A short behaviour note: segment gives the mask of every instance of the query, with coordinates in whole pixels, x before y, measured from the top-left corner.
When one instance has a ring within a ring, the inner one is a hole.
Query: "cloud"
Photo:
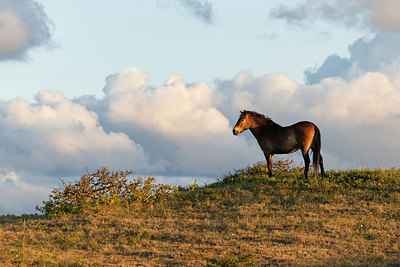
[[[50,43],[51,36],[50,29],[51,23],[44,10],[42,5],[33,0],[0,0],[0,60],[20,60],[25,58],[27,54],[32,48],[44,46]]]
[[[179,2],[186,10],[205,23],[210,24],[213,22],[215,17],[214,12],[212,6],[208,1],[190,0],[178,0]]]
[[[147,170],[156,169],[155,164],[150,163],[141,147],[131,140],[126,134],[119,132],[105,132],[99,121],[98,114],[89,111],[84,107],[65,98],[59,91],[40,91],[36,98],[38,103],[32,103],[20,98],[0,103],[0,138],[4,144],[0,149],[1,168],[11,167],[16,170],[34,175],[40,175],[49,176],[55,173],[59,175],[77,175],[86,167],[91,169],[106,165],[112,168],[125,168],[130,169],[137,165],[137,170]]]
[[[240,146],[245,147],[245,143],[241,142],[237,145],[231,133],[231,126],[228,120],[217,108],[214,100],[216,96],[206,83],[200,82],[186,85],[180,76],[174,75],[169,78],[164,85],[154,88],[147,85],[147,74],[139,71],[135,67],[130,67],[117,74],[108,77],[104,91],[106,95],[103,100],[107,108],[103,116],[106,124],[111,128],[123,128],[127,135],[143,146],[146,151],[155,158],[161,157],[165,166],[165,173],[172,175],[212,175],[230,168],[230,162],[244,159],[247,153],[239,154]]]
[[[380,1],[368,0],[352,0],[348,1],[340,0],[328,1],[308,0],[303,3],[294,7],[281,4],[271,10],[269,16],[275,19],[283,19],[289,24],[301,26],[311,25],[317,20],[325,20],[337,24],[341,24],[347,27],[352,27],[368,29],[375,31],[400,32],[400,14],[397,12],[400,8],[400,2],[396,0],[384,0]]]
[[[249,72],[239,72],[233,79],[216,81],[218,91],[220,92],[219,100],[220,99],[218,108],[231,120],[231,124],[234,123],[237,118],[239,110],[247,109],[265,112],[269,111],[269,115],[274,115],[274,112],[281,113],[284,111],[281,103],[286,103],[291,100],[299,89],[299,85],[295,82],[286,74],[268,74],[261,77],[255,77]],[[293,105],[298,106],[294,102]]]
[[[177,75],[171,76],[165,84],[157,88],[151,88],[146,86],[147,74],[141,73],[135,68],[127,68],[120,74],[108,77],[108,82],[104,90],[109,101],[109,111],[108,116],[115,122],[134,123],[143,128],[149,130],[153,130],[160,133],[172,141],[188,136],[193,137],[200,138],[211,135],[221,134],[225,132],[229,129],[228,121],[213,105],[212,95],[213,93],[206,83],[202,82],[192,84],[188,86],[184,83],[181,77]]]
[[[347,78],[347,74],[351,71],[352,64],[350,60],[346,58],[342,58],[337,55],[330,55],[324,62],[320,67],[315,70],[311,68],[306,70],[304,73],[305,75],[305,80],[307,84],[315,84],[319,82],[323,79],[331,77],[336,77]]]
[[[306,83],[311,84],[319,83],[322,79],[332,77],[340,77],[343,79],[348,80],[363,74],[366,72],[382,72],[390,76],[397,75],[397,69],[396,65],[400,62],[400,46],[398,45],[400,41],[400,33],[377,33],[372,39],[361,38],[357,40],[349,46],[350,58],[343,58],[336,55],[330,55],[318,69],[309,69],[305,71],[305,77]]]
[[[203,0],[177,0],[180,5],[188,12],[192,15],[194,16],[201,21],[207,24],[210,24],[214,22],[215,16],[212,4],[207,1]]]
[[[369,15],[366,19],[369,25],[378,30],[383,30],[391,32],[400,32],[400,16],[398,11],[400,8],[400,2],[397,0],[385,0],[381,1],[367,0],[359,0],[362,7],[368,11]]]
[[[352,0],[348,1],[336,0],[327,2],[327,1],[308,0],[303,3],[295,7],[292,7],[282,4],[276,7],[271,10],[269,16],[275,19],[283,19],[289,24],[304,26],[309,24],[317,19],[321,19],[350,26],[364,26],[365,10],[361,8],[359,1]]]

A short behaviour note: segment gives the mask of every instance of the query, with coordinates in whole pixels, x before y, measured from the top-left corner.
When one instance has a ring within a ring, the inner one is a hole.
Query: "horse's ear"
[[[245,110],[239,112],[242,114],[245,113]]]

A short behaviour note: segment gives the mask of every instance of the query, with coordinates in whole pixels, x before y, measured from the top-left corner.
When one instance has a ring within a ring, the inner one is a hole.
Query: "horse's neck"
[[[267,121],[269,122],[264,125],[263,125],[252,127],[251,126],[250,130],[257,140],[260,139],[270,130],[283,127],[278,124],[277,124],[271,120],[272,121]]]
[[[253,128],[250,128],[250,130],[251,132],[257,140],[261,139],[263,130],[264,127],[265,129],[265,126],[261,127]]]

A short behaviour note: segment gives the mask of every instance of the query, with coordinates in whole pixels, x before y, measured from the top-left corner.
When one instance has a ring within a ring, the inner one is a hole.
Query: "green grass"
[[[163,266],[167,265],[190,266],[249,266],[280,265],[399,266],[400,259],[400,169],[390,169],[329,171],[324,179],[312,174],[306,182],[303,177],[301,168],[294,168],[287,162],[276,162],[273,178],[268,178],[264,165],[260,164],[242,169],[218,179],[210,185],[180,188],[179,192],[159,201],[137,202],[117,202],[105,205],[94,205],[86,207],[75,214],[63,213],[56,216],[32,215],[0,217],[0,265],[46,266],[51,265],[79,266],[86,265],[126,265]]]

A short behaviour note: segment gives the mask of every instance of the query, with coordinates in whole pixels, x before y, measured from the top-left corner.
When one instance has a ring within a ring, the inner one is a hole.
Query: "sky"
[[[232,130],[241,110],[248,109],[265,114],[284,126],[303,120],[313,121],[321,130],[324,161],[327,169],[399,167],[400,131],[400,29],[400,0],[335,0],[261,1],[153,0],[149,1],[127,0],[84,0],[0,0],[0,214],[33,213],[35,206],[46,200],[54,187],[60,187],[60,179],[71,181],[79,179],[86,169],[94,171],[105,165],[113,170],[135,170],[138,176],[155,176],[161,183],[182,184],[211,181],[232,171],[263,160],[263,155],[251,133],[246,132],[237,137],[232,135]],[[290,157],[302,163],[298,152]]]

